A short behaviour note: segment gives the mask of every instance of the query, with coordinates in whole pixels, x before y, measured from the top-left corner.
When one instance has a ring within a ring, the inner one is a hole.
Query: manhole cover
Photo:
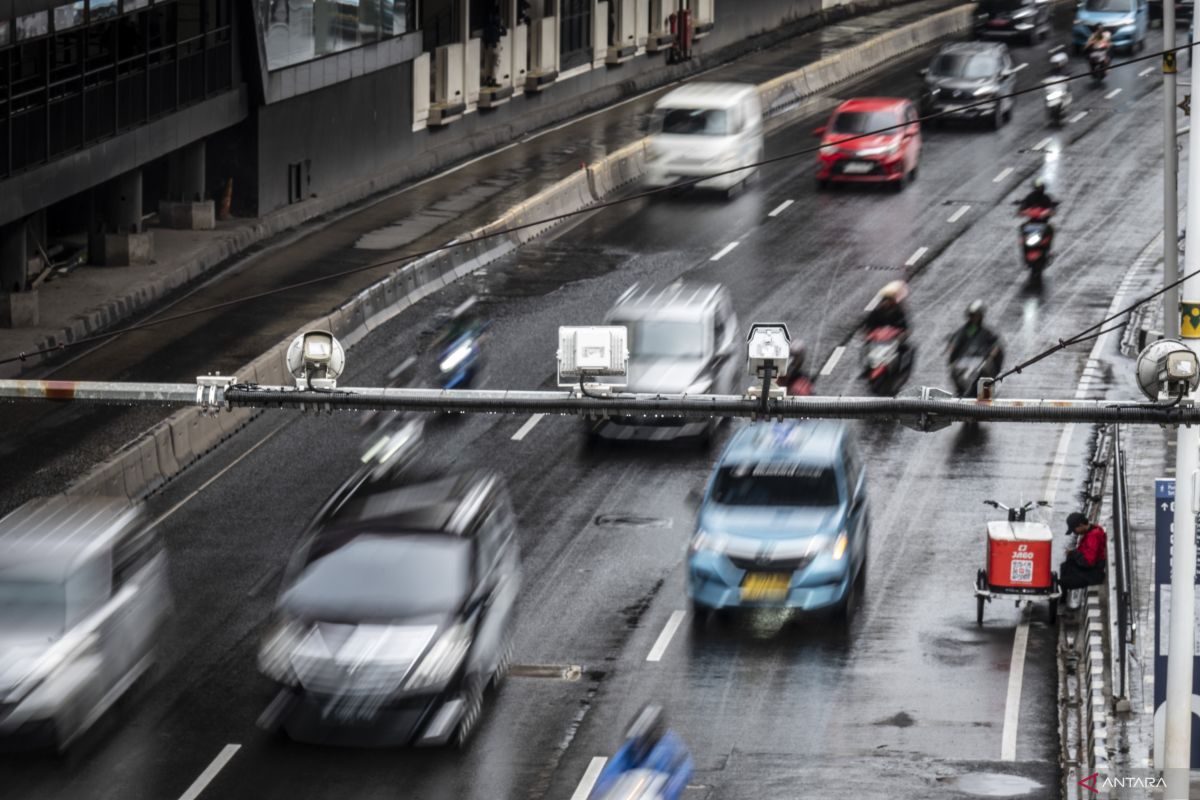
[[[673,524],[672,518],[663,518],[625,514],[603,514],[595,517],[594,524],[600,527],[624,527],[647,528],[671,528]]]
[[[996,773],[973,773],[942,780],[946,783],[952,785],[963,792],[981,797],[1010,797],[1026,795],[1043,788],[1041,784],[1031,779],[1019,776]]]

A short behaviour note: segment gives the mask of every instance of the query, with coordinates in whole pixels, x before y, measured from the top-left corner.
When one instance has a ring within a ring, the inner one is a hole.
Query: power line
[[[71,348],[104,340],[306,287],[389,266],[396,266],[456,247],[460,247],[511,234],[530,228],[558,222],[576,216],[639,200],[681,188],[690,187],[711,179],[813,154],[821,150],[823,145],[815,145],[751,163],[747,165],[679,181],[671,185],[649,189],[612,200],[600,201],[583,208],[511,226],[468,239],[458,240],[436,247],[394,256],[383,260],[190,310],[61,343],[54,346],[0,358],[0,365],[58,352]],[[1062,84],[1090,77],[1090,71],[1051,80],[1044,80],[1038,85],[962,105],[958,109],[938,112],[918,117],[916,122],[921,123],[956,114],[961,111],[1044,90],[1048,86]],[[1157,51],[1111,65],[1109,69],[1116,69],[1192,48],[1189,44]],[[838,145],[909,127],[913,122],[903,122],[840,139]]]

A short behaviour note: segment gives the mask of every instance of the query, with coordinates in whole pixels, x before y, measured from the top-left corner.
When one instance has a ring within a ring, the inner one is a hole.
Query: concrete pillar
[[[38,295],[36,291],[25,291],[28,266],[28,226],[25,219],[0,227],[0,325],[12,328],[37,326],[39,320],[38,307]]]
[[[107,266],[124,266],[134,264],[149,263],[153,257],[153,233],[142,231],[142,175],[140,170],[133,170],[114,179],[100,189],[95,196],[101,205],[97,215],[100,221],[100,230],[92,232],[89,237],[89,259],[92,264]]]
[[[215,228],[215,202],[206,198],[206,143],[202,140],[168,155],[168,177],[167,198],[160,200],[158,208],[159,222],[162,226],[175,229],[208,230]]]

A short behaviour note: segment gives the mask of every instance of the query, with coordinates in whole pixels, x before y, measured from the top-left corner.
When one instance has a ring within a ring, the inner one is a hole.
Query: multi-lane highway
[[[867,593],[849,632],[777,612],[694,625],[687,617],[683,564],[700,492],[729,424],[712,448],[647,446],[586,449],[578,419],[478,416],[435,420],[422,471],[485,465],[505,475],[520,519],[523,578],[513,675],[487,705],[483,721],[466,751],[358,750],[298,745],[255,726],[272,695],[254,662],[283,566],[305,522],[355,465],[361,443],[351,419],[269,412],[149,501],[168,546],[176,608],[156,676],[66,757],[0,761],[6,796],[26,798],[179,798],[200,787],[205,798],[571,798],[599,759],[611,755],[629,718],[642,703],[660,701],[697,761],[689,798],[1052,796],[1060,772],[1052,630],[1040,605],[1029,614],[1001,601],[976,628],[971,583],[983,556],[984,500],[1050,499],[1055,536],[1077,504],[1089,430],[990,425],[922,434],[889,424],[859,424],[873,509]],[[587,216],[404,312],[350,351],[347,385],[373,385],[411,352],[422,353],[427,370],[433,319],[474,292],[492,321],[487,386],[533,388],[551,385],[558,325],[594,323],[631,282],[685,279],[729,286],[741,322],[781,320],[808,343],[820,394],[861,394],[854,329],[873,293],[889,279],[907,277],[917,362],[912,384],[947,385],[944,347],[970,301],[981,297],[1012,361],[1098,321],[1161,226],[1159,83],[1140,66],[1114,72],[1102,89],[1078,84],[1072,121],[1059,131],[1046,126],[1038,92],[1019,99],[1012,122],[996,133],[972,126],[926,127],[919,180],[902,192],[814,189],[812,157],[775,164],[733,202],[700,196],[637,201]],[[1019,261],[1013,207],[1039,173],[1059,200],[1057,256],[1041,291],[1029,290]],[[1124,374],[1086,369],[1088,344],[1003,383],[1007,396],[1059,396],[1129,390]],[[918,60],[912,59],[836,94],[916,96]],[[1038,85],[1050,47],[1066,39],[1062,23],[1049,43],[1013,49],[1021,87]],[[823,118],[808,116],[768,136],[767,156],[806,147]],[[355,236],[331,247],[344,264],[363,258]],[[710,77],[740,77],[735,64]]]

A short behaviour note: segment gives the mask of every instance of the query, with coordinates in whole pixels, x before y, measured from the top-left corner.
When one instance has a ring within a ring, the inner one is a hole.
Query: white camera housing
[[[1192,349],[1182,342],[1174,339],[1162,339],[1150,344],[1139,354],[1137,362],[1137,383],[1148,399],[1155,401],[1175,397],[1182,393],[1194,391],[1200,383],[1200,360]]]
[[[559,387],[576,386],[582,380],[589,377],[623,378],[627,375],[629,355],[627,344],[628,333],[625,326],[559,326],[559,347],[557,353]],[[624,382],[604,381],[606,386],[625,386]]]
[[[289,346],[286,356],[287,368],[295,380],[297,388],[332,389],[336,387],[336,380],[344,370],[345,362],[345,351],[340,343],[329,331],[308,331],[296,337]]]
[[[764,377],[765,370],[769,367],[773,367],[773,376],[785,374],[790,356],[790,336],[785,323],[753,323],[747,339],[749,374],[759,378]]]

